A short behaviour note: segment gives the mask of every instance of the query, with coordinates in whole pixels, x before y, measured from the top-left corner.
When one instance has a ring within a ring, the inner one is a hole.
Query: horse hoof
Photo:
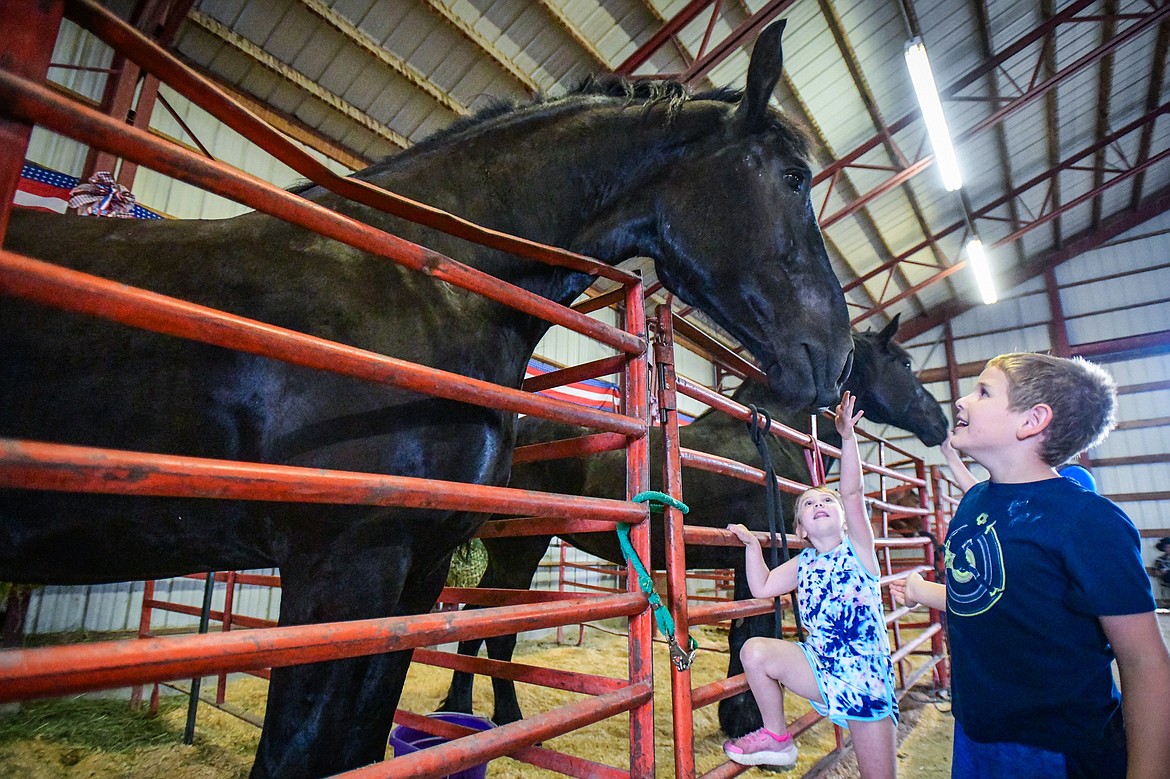
[[[762,719],[759,710],[750,694],[745,693],[725,700],[720,703],[718,711],[720,725],[725,734],[734,739],[754,731],[763,726]]]
[[[496,724],[498,726],[509,724],[522,720],[523,718],[522,714],[518,712],[504,712],[498,710],[494,712],[492,719]]]

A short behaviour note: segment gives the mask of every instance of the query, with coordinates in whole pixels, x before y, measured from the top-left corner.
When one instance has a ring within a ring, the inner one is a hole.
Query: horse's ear
[[[781,75],[783,62],[781,38],[787,21],[782,19],[769,26],[761,33],[756,42],[751,55],[745,91],[737,110],[737,114],[749,133],[765,126],[770,97]]]
[[[883,330],[880,332],[879,336],[881,340],[887,343],[891,342],[894,338],[899,328],[900,312],[893,316],[893,317]]]

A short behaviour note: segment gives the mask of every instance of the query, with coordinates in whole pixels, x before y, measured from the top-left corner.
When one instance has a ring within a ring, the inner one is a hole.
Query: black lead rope
[[[771,544],[770,548],[771,568],[774,569],[791,558],[784,528],[782,510],[775,473],[770,457],[767,441],[772,421],[766,409],[758,408],[754,405],[748,405],[751,412],[750,435],[758,450],[765,470],[767,511]],[[783,638],[782,628],[783,606],[780,598],[774,598],[774,637]],[[804,641],[804,634],[794,591],[792,601],[798,641]],[[778,527],[780,542],[779,549],[777,545]]]

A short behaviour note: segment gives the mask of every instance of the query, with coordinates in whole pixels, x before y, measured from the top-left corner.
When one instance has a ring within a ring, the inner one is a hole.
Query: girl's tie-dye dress
[[[840,726],[847,726],[849,720],[877,720],[890,716],[897,722],[899,712],[895,695],[887,629],[884,621],[879,580],[863,566],[847,537],[834,549],[819,554],[815,548],[807,547],[801,553],[798,565],[798,594],[801,616],[808,636],[802,647],[813,669],[825,705],[813,703],[814,708]]]

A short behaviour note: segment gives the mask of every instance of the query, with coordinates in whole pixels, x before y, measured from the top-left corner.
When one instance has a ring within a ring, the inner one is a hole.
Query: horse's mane
[[[420,153],[448,143],[500,117],[550,109],[582,98],[603,97],[628,105],[640,104],[646,107],[665,106],[669,116],[674,116],[689,102],[702,100],[737,104],[744,90],[725,87],[693,93],[682,82],[672,79],[629,78],[613,74],[587,77],[564,95],[553,97],[541,94],[528,101],[516,101],[494,98],[473,114],[459,119],[411,147],[410,153]],[[809,134],[797,121],[773,109],[769,129],[777,132],[788,146],[806,160],[812,151]],[[381,159],[363,171],[363,178],[376,174],[399,155],[395,154]]]

